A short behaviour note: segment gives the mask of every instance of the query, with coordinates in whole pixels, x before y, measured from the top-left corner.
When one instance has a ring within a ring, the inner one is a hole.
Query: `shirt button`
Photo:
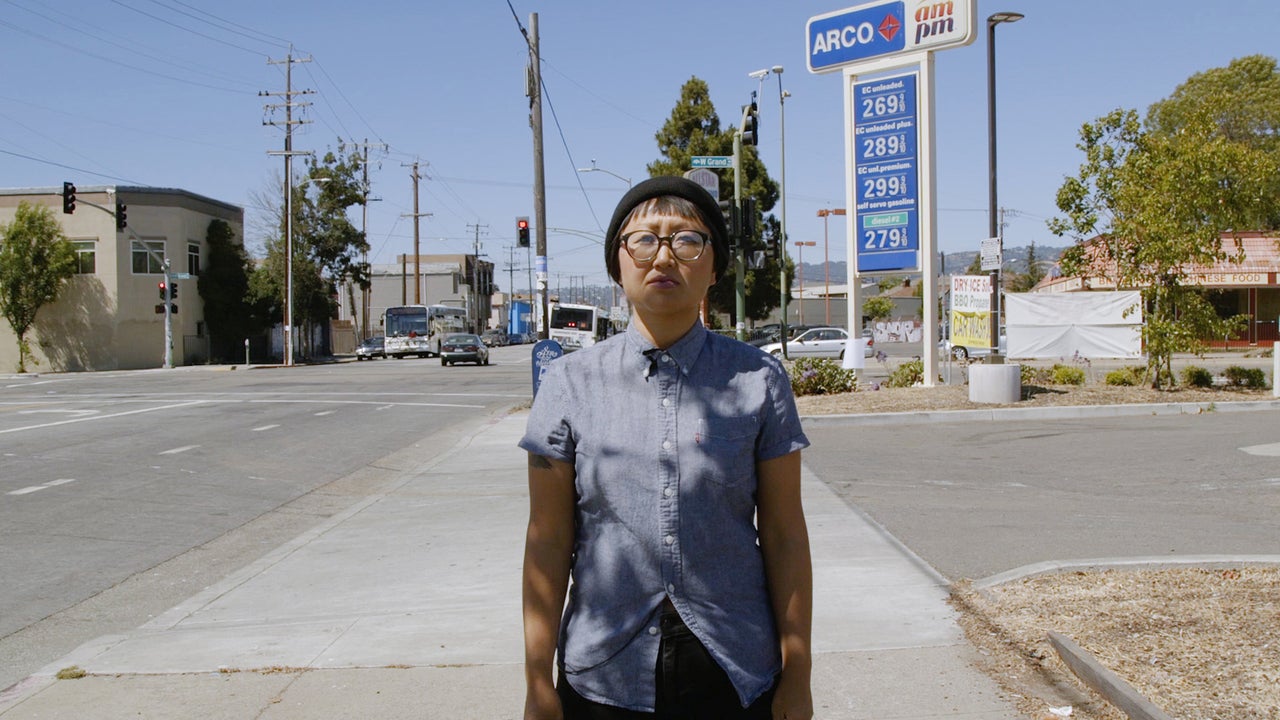
[[[674,493],[673,489],[669,487],[663,488],[663,493],[664,497],[671,497]]]
[[[675,588],[674,584],[668,584],[667,589],[668,593],[673,594],[675,593]]]
[[[662,357],[662,362],[665,363],[669,363],[672,361],[671,360],[670,356],[664,354]]]
[[[648,629],[648,633],[652,636],[657,635],[659,631],[657,627],[653,627],[652,626]]]
[[[662,446],[663,450],[670,450],[672,446],[671,442],[669,441],[663,441]]]
[[[664,541],[667,545],[671,545],[675,542],[675,538],[671,534],[664,537]]]
[[[662,403],[663,407],[669,407],[671,404],[671,400],[668,398],[663,398]]]

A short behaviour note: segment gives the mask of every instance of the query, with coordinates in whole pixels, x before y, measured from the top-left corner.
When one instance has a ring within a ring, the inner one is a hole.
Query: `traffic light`
[[[730,245],[734,247],[737,243],[741,233],[741,216],[737,208],[732,201],[727,200],[723,200],[718,203],[725,220],[726,227],[728,231]]]
[[[530,247],[530,233],[529,218],[526,216],[521,216],[516,218],[518,246],[523,247]]]
[[[63,214],[71,214],[75,212],[76,188],[71,182],[64,181],[62,193],[63,203]]]
[[[122,230],[126,228],[127,224],[127,206],[117,200],[115,208],[116,226],[118,230]]]
[[[169,290],[171,300],[176,300],[178,296],[179,284],[175,281],[170,283]]]
[[[756,235],[756,200],[753,198],[743,198],[742,203],[740,226],[742,236],[746,245],[751,246]]]
[[[758,121],[759,115],[757,102],[753,99],[746,111],[746,115],[742,135],[742,145],[758,145]]]
[[[169,297],[167,293],[167,289],[166,282],[162,281],[158,283],[158,297],[162,300],[168,301]]]

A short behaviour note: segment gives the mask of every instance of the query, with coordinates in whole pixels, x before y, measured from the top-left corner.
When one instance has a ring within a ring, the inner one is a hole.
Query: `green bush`
[[[790,376],[793,393],[797,396],[845,393],[856,390],[856,371],[843,369],[838,362],[823,358],[799,358],[790,367]]]
[[[1229,366],[1223,371],[1229,387],[1256,389],[1262,389],[1266,387],[1265,373],[1259,368],[1246,368],[1239,366]]]
[[[902,363],[891,372],[885,384],[889,387],[911,387],[923,383],[923,360],[913,359]]]
[[[1078,367],[1055,364],[1051,370],[1051,378],[1052,384],[1061,385],[1084,385],[1086,377],[1084,370]]]
[[[1144,383],[1145,371],[1139,367],[1130,366],[1111,371],[1107,373],[1104,379],[1105,384],[1109,386],[1138,386]]]
[[[1023,364],[1020,367],[1020,379],[1023,386],[1052,384],[1052,373],[1050,369]]]
[[[1201,388],[1209,388],[1213,386],[1213,375],[1209,370],[1198,366],[1190,365],[1183,368],[1181,375],[1181,379],[1184,384],[1190,387]]]

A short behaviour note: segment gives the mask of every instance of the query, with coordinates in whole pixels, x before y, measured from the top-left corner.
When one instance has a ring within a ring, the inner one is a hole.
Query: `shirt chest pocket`
[[[699,460],[706,477],[719,484],[731,486],[736,486],[753,481],[755,474],[755,445],[760,428],[758,419],[753,416],[709,416],[698,420],[695,440]]]

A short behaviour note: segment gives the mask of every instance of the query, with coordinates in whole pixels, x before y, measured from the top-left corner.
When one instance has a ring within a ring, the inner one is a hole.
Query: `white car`
[[[940,342],[939,347],[943,354],[948,354],[956,361],[963,362],[969,359],[987,357],[991,352],[991,348],[978,348],[955,345],[948,339]],[[1000,355],[1006,354],[1007,336],[1003,333],[999,337],[998,344]]]
[[[819,357],[837,359],[842,359],[849,339],[848,333],[841,328],[819,327],[809,329],[787,342],[787,354],[789,358],[810,357]],[[782,356],[782,343],[771,343],[761,346],[761,350],[776,356]],[[874,350],[870,338],[864,350],[864,357],[874,356]]]

